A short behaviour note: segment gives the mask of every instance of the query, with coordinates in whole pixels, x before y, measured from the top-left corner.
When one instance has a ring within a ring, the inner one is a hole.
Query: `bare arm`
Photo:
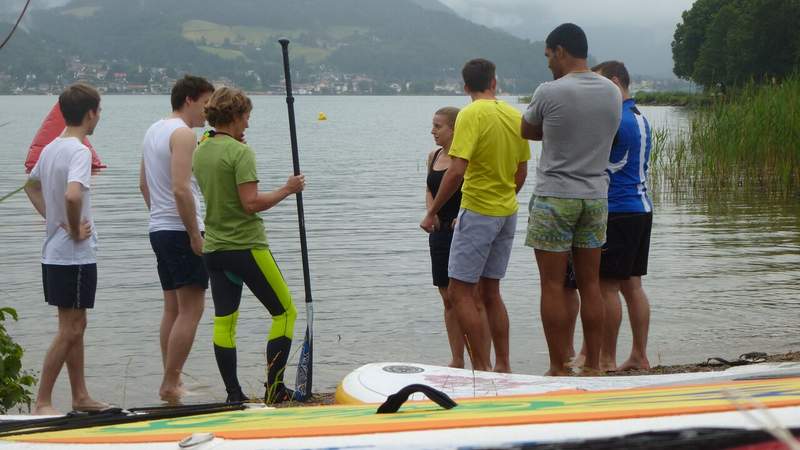
[[[420,225],[425,231],[431,232],[438,228],[438,219],[437,214],[443,206],[455,193],[459,188],[463,180],[468,165],[468,161],[464,159],[456,157],[452,157],[450,166],[444,176],[436,196],[433,200],[432,204],[428,207],[427,214]]]
[[[429,209],[433,201],[433,197],[431,192],[426,181],[426,192],[425,196],[426,202],[426,210]],[[431,166],[433,157],[434,157],[436,150],[430,152],[427,158],[427,163],[426,167],[428,169],[426,173],[430,173]]]
[[[543,129],[542,124],[534,125],[527,122],[524,118],[521,121],[521,127],[520,132],[522,137],[525,139],[537,141],[541,141],[543,137]]]
[[[171,158],[170,169],[171,167],[172,189],[178,213],[189,236],[193,249],[198,255],[202,254],[202,238],[197,221],[195,199],[193,194],[191,182],[192,170],[192,155],[196,145],[196,137],[190,128],[182,128],[175,131],[170,138]]]
[[[66,192],[64,196],[66,205],[66,212],[67,220],[66,229],[72,239],[76,241],[81,241],[86,239],[91,236],[91,225],[87,220],[83,220],[81,216],[83,197],[83,185],[79,182],[72,181],[68,183]]]
[[[436,215],[444,205],[458,190],[463,180],[468,164],[467,160],[455,157],[452,157],[450,165],[444,176],[437,194],[431,206],[428,210],[428,214]]]
[[[273,207],[292,194],[302,191],[305,185],[305,179],[303,174],[289,177],[285,185],[280,188],[270,192],[258,192],[258,182],[251,182],[243,183],[238,185],[238,190],[240,201],[245,212],[251,214],[267,210]]]
[[[425,194],[426,200],[426,210],[430,209],[431,206],[433,202],[433,197],[431,192],[427,186],[426,187],[426,196]]]
[[[40,181],[31,179],[25,185],[24,189],[30,201],[38,213],[44,218],[46,217],[46,213],[45,204],[42,191],[42,186]]]
[[[150,198],[149,189],[147,184],[146,179],[144,164],[144,159],[142,158],[140,165],[139,188],[147,207],[150,211]]]
[[[526,180],[528,172],[528,165],[527,161],[523,161],[518,164],[518,168],[515,174],[515,178],[516,190],[517,194],[522,188]]]

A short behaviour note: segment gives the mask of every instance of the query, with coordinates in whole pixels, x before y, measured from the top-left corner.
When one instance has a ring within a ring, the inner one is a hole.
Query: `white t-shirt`
[[[46,237],[42,253],[42,263],[54,265],[80,265],[96,263],[97,236],[94,227],[91,211],[90,185],[92,152],[76,138],[68,137],[61,137],[56,139],[43,149],[37,163],[30,173],[30,179],[41,181],[46,213]],[[62,226],[68,224],[65,196],[67,185],[71,182],[81,183],[83,193],[81,218],[92,223],[92,237],[79,242],[74,241]]]
[[[170,141],[174,132],[181,128],[189,128],[181,118],[170,118],[160,120],[152,125],[145,134],[143,145],[143,155],[146,181],[150,196],[150,213],[149,232],[168,230],[173,231],[185,231],[185,227],[177,209],[172,186]],[[200,194],[195,177],[191,177],[191,187],[194,199],[197,218],[198,230],[204,230],[204,225],[201,213]]]

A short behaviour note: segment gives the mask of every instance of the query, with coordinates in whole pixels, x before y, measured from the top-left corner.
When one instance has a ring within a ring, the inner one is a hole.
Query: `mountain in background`
[[[25,26],[0,54],[0,82],[28,82],[33,76],[38,84],[70,81],[82,65],[100,66],[105,78],[124,74],[126,83],[154,82],[154,74],[173,78],[187,72],[201,74],[214,78],[224,77],[247,89],[266,90],[280,82],[282,73],[279,37],[290,37],[295,83],[319,86],[348,80],[350,88],[363,93],[387,93],[391,90],[414,93],[428,93],[444,87],[457,91],[460,86],[460,69],[466,60],[476,57],[486,57],[497,64],[501,88],[508,92],[530,93],[540,82],[551,78],[543,55],[543,43],[529,41],[467,21],[436,0],[230,0],[224,3],[214,0],[74,0],[63,6],[31,11],[24,21]]]

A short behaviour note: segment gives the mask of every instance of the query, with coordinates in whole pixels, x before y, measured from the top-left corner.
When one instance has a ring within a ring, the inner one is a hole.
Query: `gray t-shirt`
[[[558,80],[543,83],[537,88],[523,117],[530,124],[543,126],[543,150],[539,160],[534,195],[551,197],[585,199],[598,199],[607,198],[609,182],[606,170],[614,137],[620,124],[622,97],[618,87],[609,80],[593,72],[569,73]]]

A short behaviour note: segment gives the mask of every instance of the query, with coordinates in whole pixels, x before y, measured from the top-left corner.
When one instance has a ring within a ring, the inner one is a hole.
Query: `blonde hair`
[[[445,118],[450,128],[454,130],[457,116],[460,111],[459,108],[453,107],[443,107],[436,111],[434,115],[438,115]]]
[[[241,90],[227,87],[223,87],[214,91],[204,108],[207,121],[212,127],[223,126],[233,123],[237,118],[242,116],[252,110],[252,102]]]

